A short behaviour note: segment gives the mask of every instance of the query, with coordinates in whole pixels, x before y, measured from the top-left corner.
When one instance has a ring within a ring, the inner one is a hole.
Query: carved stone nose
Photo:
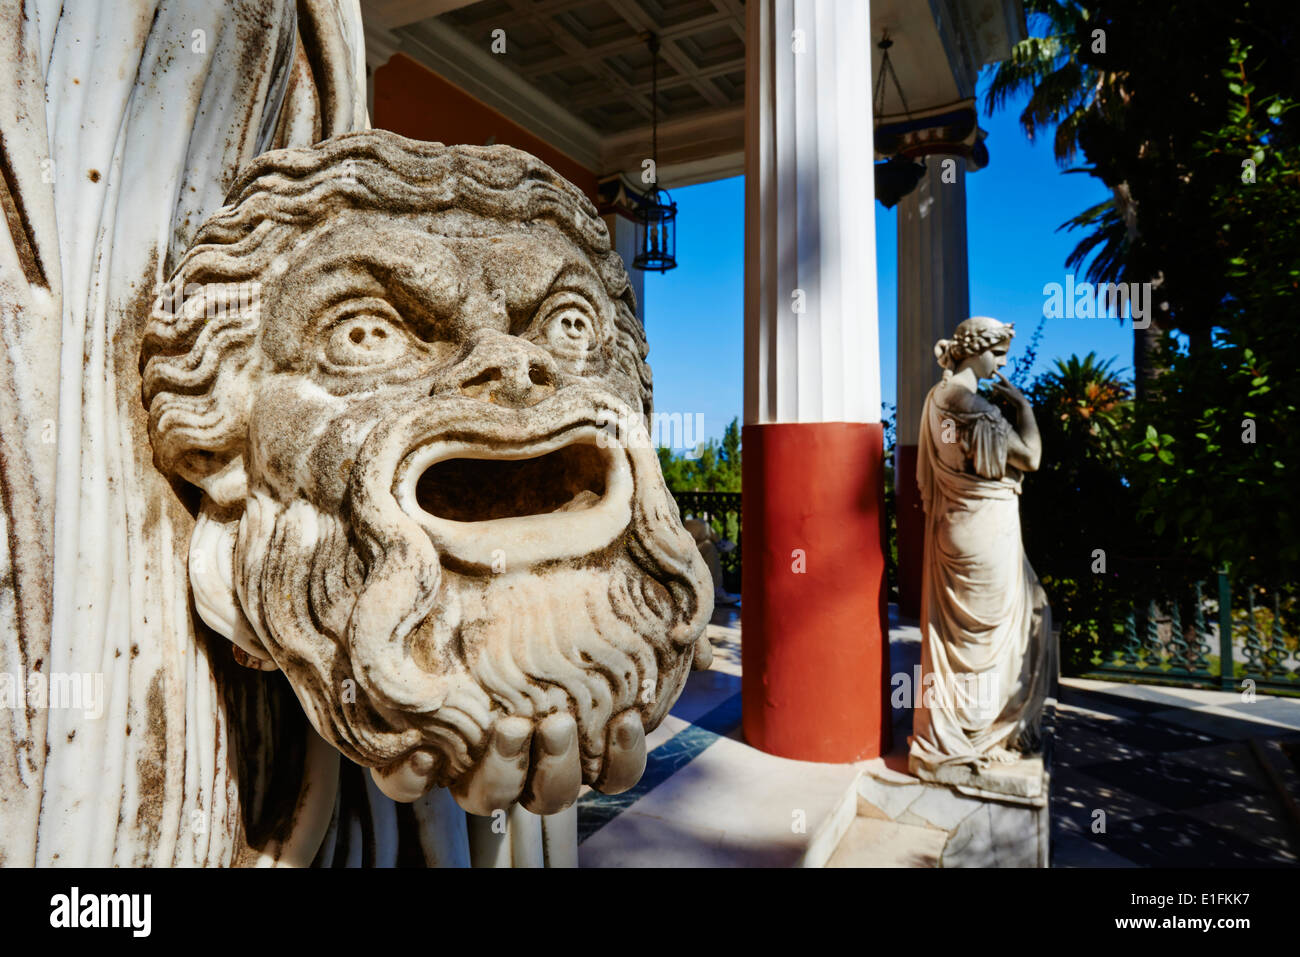
[[[549,353],[530,342],[516,337],[496,333],[483,336],[452,372],[452,390],[462,395],[479,398],[501,405],[518,408],[533,405],[553,394],[556,388],[557,366]]]

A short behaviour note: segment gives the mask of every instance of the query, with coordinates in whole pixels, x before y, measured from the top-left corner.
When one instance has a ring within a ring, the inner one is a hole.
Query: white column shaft
[[[969,316],[965,167],[963,158],[935,155],[926,157],[927,172],[916,189],[899,203],[897,219],[898,264],[897,325],[897,432],[899,444],[917,444],[924,398],[942,374],[932,352],[936,340],[951,336],[957,325]]]
[[[746,424],[880,421],[880,395],[875,251],[869,3],[835,0],[752,0],[748,3],[746,138]]]
[[[625,263],[636,301],[636,311],[643,327],[645,323],[644,270],[633,268],[632,263],[637,253],[637,224],[616,212],[610,212],[603,217],[609,233],[612,247],[621,257]]]

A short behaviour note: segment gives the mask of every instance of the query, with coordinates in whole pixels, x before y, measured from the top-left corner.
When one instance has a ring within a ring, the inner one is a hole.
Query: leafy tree
[[[1002,107],[1013,97],[1028,92],[1029,99],[1020,116],[1020,122],[1027,138],[1032,141],[1042,132],[1054,127],[1053,151],[1059,163],[1065,164],[1074,157],[1079,147],[1079,132],[1089,112],[1103,108],[1103,91],[1113,84],[1113,78],[1086,58],[1083,52],[1090,40],[1088,30],[1092,16],[1087,6],[1074,0],[1026,0],[1024,8],[1031,25],[1040,25],[1048,31],[1045,36],[1030,36],[1013,46],[1010,56],[997,65],[986,94],[985,108],[992,112]]]
[[[671,491],[741,492],[741,431],[738,418],[734,418],[725,430],[721,441],[711,439],[696,450],[698,456],[689,458],[660,446],[657,452],[666,483]]]
[[[1300,53],[1300,17],[1293,0],[1245,0],[1228,4],[1213,0],[1175,0],[1160,4],[1113,0],[1078,0],[1087,10],[1086,29],[1105,38],[1101,45],[1074,37],[1081,61],[1112,79],[1099,96],[1102,107],[1085,114],[1074,135],[1090,165],[1084,168],[1114,191],[1115,210],[1094,210],[1090,248],[1121,263],[1126,279],[1153,280],[1157,321],[1149,331],[1148,351],[1158,356],[1159,327],[1178,330],[1195,350],[1211,348],[1214,331],[1231,318],[1221,309],[1229,292],[1234,244],[1222,229],[1224,208],[1215,196],[1226,186],[1241,186],[1243,161],[1251,157],[1243,142],[1223,138],[1214,149],[1207,148],[1206,131],[1224,131],[1235,111],[1245,107],[1232,88],[1248,81],[1271,94],[1296,95],[1298,78],[1295,63]],[[1135,375],[1140,393],[1149,381],[1140,355],[1135,354]],[[1236,74],[1225,82],[1225,67]],[[1284,123],[1273,134],[1286,136]],[[1121,221],[1126,237],[1118,242]]]
[[[1114,359],[1099,361],[1094,351],[1083,358],[1073,355],[1067,360],[1056,359],[1055,368],[1041,375],[1034,386],[1040,412],[1051,420],[1049,428],[1057,432],[1066,443],[1082,446],[1087,456],[1111,458],[1121,449],[1123,426],[1129,410],[1129,388],[1113,369]]]
[[[1024,44],[995,77],[990,108],[1014,90],[1034,91],[1021,122],[1030,133],[1056,125],[1058,159],[1075,147],[1089,162],[1083,169],[1113,190],[1111,200],[1084,211],[1064,225],[1087,232],[1067,263],[1076,268],[1088,262],[1089,279],[1153,277],[1156,316],[1146,345],[1135,351],[1135,380],[1143,399],[1121,427],[1122,445],[1109,466],[1134,506],[1114,520],[1141,532],[1125,549],[1164,568],[1227,563],[1244,579],[1284,582],[1300,579],[1300,531],[1285,478],[1300,468],[1300,438],[1290,426],[1300,402],[1293,331],[1300,327],[1300,181],[1300,8],[1291,0],[1175,0],[1157,5],[1126,0],[1027,0],[1027,12],[1046,17],[1048,37]],[[1164,370],[1154,381],[1146,376],[1153,356]],[[1025,489],[1038,486],[1050,485],[1041,475]]]
[[[1026,391],[1032,402],[1043,445],[1042,467],[1024,482],[1021,500],[1022,533],[1028,555],[1049,596],[1055,619],[1063,626],[1062,663],[1070,672],[1086,669],[1095,649],[1110,647],[1115,641],[1106,627],[1126,597],[1125,588],[1148,578],[1126,574],[1144,554],[1146,544],[1136,520],[1137,496],[1124,479],[1125,426],[1133,407],[1129,386],[1113,370],[1114,359],[1099,361],[1093,352],[1084,357],[1072,356],[1040,375]]]
[[[986,94],[985,107],[991,112],[1005,105],[1014,96],[1028,92],[1030,97],[1020,115],[1021,128],[1030,141],[1054,127],[1053,153],[1063,167],[1074,159],[1089,131],[1112,124],[1126,106],[1125,74],[1115,68],[1115,59],[1106,55],[1108,39],[1098,20],[1095,4],[1073,0],[1026,0],[1025,10],[1032,28],[1044,29],[1044,36],[1030,36],[1015,45],[1009,57],[996,66]],[[1134,275],[1126,268],[1129,252],[1137,238],[1137,216],[1129,184],[1118,176],[1107,176],[1094,166],[1066,170],[1073,173],[1086,172],[1101,177],[1113,195],[1062,224],[1060,229],[1090,229],[1067,259],[1065,267],[1078,270],[1090,259],[1083,275],[1090,282],[1145,281],[1151,274]],[[1153,322],[1145,329],[1134,328],[1134,365],[1140,384],[1150,377],[1159,334],[1158,324]]]
[[[656,450],[668,489],[673,492],[740,492],[742,471],[741,429],[738,418],[734,418],[725,430],[721,441],[711,439],[697,448],[697,458],[688,458],[662,446]],[[741,541],[740,515],[719,513],[712,516],[712,525],[721,537],[736,542]],[[724,574],[729,590],[740,590],[740,581],[731,559],[724,559]]]
[[[1217,229],[1216,247],[1227,262],[1214,323],[1221,328],[1211,348],[1185,349],[1168,340],[1169,372],[1158,382],[1157,401],[1139,417],[1132,447],[1135,454],[1134,482],[1142,489],[1142,514],[1159,533],[1169,529],[1183,548],[1210,561],[1229,564],[1241,579],[1278,583],[1300,580],[1300,526],[1288,477],[1300,470],[1300,439],[1294,427],[1300,395],[1296,372],[1296,330],[1300,328],[1300,119],[1296,96],[1261,92],[1248,65],[1255,61],[1250,47],[1232,39],[1227,66],[1221,71],[1229,106],[1226,122],[1197,141],[1199,151],[1211,163],[1223,162],[1223,172],[1210,191],[1206,213]],[[1242,158],[1252,160],[1243,178]]]

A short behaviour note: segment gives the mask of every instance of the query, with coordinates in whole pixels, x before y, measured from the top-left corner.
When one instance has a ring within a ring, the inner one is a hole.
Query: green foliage
[[[1243,160],[1252,160],[1260,186],[1270,168],[1293,201],[1296,167],[1288,151],[1295,142],[1296,123],[1288,114],[1297,90],[1295,63],[1300,56],[1300,23],[1293,0],[1171,0],[1166,4],[1134,3],[1130,0],[1031,0],[1026,10],[1043,13],[1063,57],[1080,65],[1081,89],[1049,87],[1034,94],[1053,98],[1059,108],[1052,115],[1089,161],[1080,170],[1096,177],[1112,191],[1112,199],[1074,217],[1063,227],[1088,231],[1067,262],[1072,269],[1087,265],[1089,279],[1154,281],[1158,324],[1189,336],[1194,348],[1209,348],[1216,328],[1232,328],[1237,317],[1224,308],[1242,271],[1255,268],[1255,261],[1243,255],[1241,234],[1266,188],[1248,192],[1243,183]],[[1294,269],[1295,248],[1274,248],[1273,255],[1289,256]],[[1286,199],[1274,216],[1295,210]],[[1100,30],[1105,46],[1094,42]]]
[[[1042,466],[1024,482],[1021,500],[1022,531],[1028,556],[1048,592],[1055,618],[1063,627],[1062,652],[1066,671],[1082,671],[1095,652],[1115,644],[1111,620],[1121,615],[1122,602],[1138,595],[1137,583],[1148,584],[1153,568],[1149,561],[1150,545],[1137,521],[1137,496],[1124,478],[1125,437],[1133,406],[1128,385],[1113,371],[1113,360],[1099,361],[1093,352],[1084,357],[1072,356],[1038,377],[1028,390],[1043,445]]]
[[[1158,535],[1168,531],[1183,549],[1210,562],[1230,565],[1236,577],[1263,582],[1295,581],[1300,573],[1300,550],[1293,489],[1286,477],[1300,467],[1300,450],[1293,429],[1299,398],[1293,376],[1277,375],[1279,362],[1233,342],[1198,354],[1176,354],[1167,373],[1156,379],[1151,403],[1142,409],[1133,443],[1133,484],[1140,490],[1140,516]]]
[[[1100,389],[1104,376],[1082,359],[1036,382],[1033,396],[1044,436],[1044,469],[1025,486],[1026,536],[1035,565],[1047,567],[1066,605],[1086,616],[1090,593],[1077,548],[1104,548],[1122,579],[1137,578],[1150,595],[1164,576],[1187,578],[1227,562],[1237,580],[1276,583],[1300,581],[1300,530],[1286,476],[1300,470],[1300,435],[1293,426],[1300,397],[1295,355],[1300,319],[1300,99],[1300,22],[1293,0],[1171,0],[1163,5],[1114,0],[1025,0],[1032,30],[1048,36],[1023,42],[997,70],[986,105],[994,109],[1015,92],[1032,92],[1020,122],[1031,137],[1056,126],[1056,156],[1062,163],[1081,150],[1088,172],[1112,190],[1112,198],[1078,214],[1062,227],[1086,233],[1066,264],[1096,279],[1157,280],[1153,305],[1163,335],[1152,358],[1161,372],[1145,384],[1141,403],[1118,402],[1112,415],[1085,414],[1096,397],[1078,392],[1081,381]],[[1064,516],[1084,527],[1078,534],[1058,530]]]
[[[1120,282],[1124,277],[1123,263],[1127,248],[1127,228],[1117,197],[1113,195],[1108,199],[1089,208],[1059,226],[1056,231],[1091,230],[1079,242],[1066,259],[1066,269],[1077,270],[1083,269],[1083,278],[1090,283]],[[1091,172],[1090,168],[1076,168],[1065,172]]]
[[[882,420],[884,443],[884,506],[887,519],[885,555],[886,561],[886,585],[889,595],[888,600],[895,603],[900,602],[896,480],[895,475],[894,458],[897,441],[897,405],[889,403],[882,403]]]
[[[1228,157],[1227,171],[1210,191],[1205,215],[1218,228],[1223,295],[1213,315],[1218,334],[1210,348],[1181,349],[1171,338],[1164,345],[1168,370],[1153,383],[1150,405],[1142,409],[1132,447],[1137,456],[1132,480],[1141,491],[1141,514],[1159,533],[1169,529],[1181,547],[1209,561],[1229,564],[1237,578],[1277,583],[1300,580],[1300,536],[1292,488],[1286,478],[1300,470],[1300,437],[1294,427],[1300,394],[1295,358],[1300,316],[1300,129],[1296,99],[1278,92],[1261,96],[1249,70],[1251,47],[1230,39],[1227,66],[1220,72],[1228,106],[1223,124],[1199,137],[1197,148],[1208,162]]]
[[[1055,127],[1054,152],[1059,162],[1064,163],[1074,156],[1079,146],[1078,134],[1086,114],[1099,106],[1099,95],[1108,83],[1105,74],[1086,59],[1085,48],[1091,41],[1089,30],[1091,12],[1085,5],[1069,0],[1026,0],[1024,8],[1031,25],[1045,25],[1048,35],[1027,37],[1014,46],[1009,57],[997,65],[986,94],[985,107],[991,113],[1015,96],[1028,91],[1029,99],[1020,116],[1022,129],[1031,141],[1048,128]]]
[[[697,458],[688,458],[663,447],[657,449],[658,458],[668,487],[673,492],[696,491],[723,492],[741,492],[741,432],[738,418],[734,418],[725,430],[722,440],[711,439],[702,445]]]

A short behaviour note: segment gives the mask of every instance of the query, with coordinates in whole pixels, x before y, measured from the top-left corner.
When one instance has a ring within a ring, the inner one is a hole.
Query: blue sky
[[[679,207],[677,244],[679,267],[665,274],[645,274],[646,323],[658,412],[703,413],[705,436],[718,437],[732,417],[743,415],[743,258],[744,190],[743,176],[671,191]],[[1043,284],[1066,281],[1065,260],[1083,233],[1055,232],[1058,225],[1109,195],[1099,181],[1082,173],[1066,174],[1053,159],[1050,134],[1030,145],[1016,122],[1024,101],[1013,102],[992,116],[983,113],[983,92],[987,69],[980,85],[981,126],[988,131],[989,167],[967,176],[968,234],[971,315],[990,315],[1016,324],[1018,334],[1010,358],[1022,352],[1043,311]],[[1116,357],[1116,367],[1128,372],[1131,365],[1132,327],[1115,319],[1047,319],[1034,372],[1050,366],[1055,358],[1095,351],[1103,358]],[[893,403],[896,389],[896,215],[875,202],[882,397]]]

